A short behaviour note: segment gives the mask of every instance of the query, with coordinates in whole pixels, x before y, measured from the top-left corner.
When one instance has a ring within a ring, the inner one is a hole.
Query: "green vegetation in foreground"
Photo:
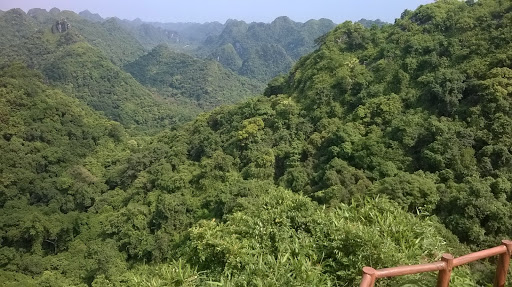
[[[443,0],[406,12],[392,25],[367,29],[359,24],[345,23],[318,40],[318,50],[300,60],[287,76],[272,79],[264,95],[230,107],[222,107],[197,117],[193,122],[144,138],[127,137],[123,127],[101,116],[65,93],[47,86],[34,71],[18,65],[2,68],[0,80],[0,145],[3,159],[0,163],[0,282],[9,286],[356,286],[364,264],[378,268],[435,261],[444,251],[459,255],[496,245],[500,240],[511,236],[512,164],[511,156],[512,118],[510,107],[512,64],[509,39],[512,34],[512,3],[498,0],[462,1]],[[456,269],[450,286],[484,286],[492,281],[492,265],[485,262]],[[433,286],[434,273],[377,282],[381,286]]]
[[[382,265],[412,262],[421,256],[439,256],[441,251],[459,247],[453,236],[446,238],[447,231],[435,220],[415,217],[388,200],[360,200],[349,205],[339,204],[326,209],[306,197],[275,186],[271,181],[245,180],[233,167],[233,158],[219,151],[212,157],[197,164],[187,159],[187,138],[181,137],[181,132],[164,133],[153,140],[128,138],[120,124],[107,120],[76,100],[43,84],[40,75],[20,65],[13,65],[1,71],[0,92],[2,101],[0,146],[3,153],[1,170],[0,226],[2,234],[0,279],[5,286],[202,286],[243,284],[250,281],[257,285],[274,286],[301,284],[316,286],[357,280],[362,256]],[[387,253],[382,253],[377,246],[387,246]]]

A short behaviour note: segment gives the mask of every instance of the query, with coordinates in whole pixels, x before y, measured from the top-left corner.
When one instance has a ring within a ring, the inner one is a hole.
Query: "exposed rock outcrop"
[[[54,34],[57,33],[64,33],[68,31],[71,27],[71,25],[64,19],[63,19],[56,21],[56,22],[52,27],[52,31]]]

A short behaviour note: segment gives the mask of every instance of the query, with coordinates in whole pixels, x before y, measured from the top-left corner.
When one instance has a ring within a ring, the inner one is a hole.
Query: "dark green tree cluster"
[[[0,70],[0,150],[2,160],[0,166],[0,253],[1,263],[0,280],[3,286],[73,286],[73,277],[80,276],[87,281],[87,273],[101,265],[101,258],[112,244],[93,237],[87,238],[82,242],[96,241],[99,245],[86,251],[84,243],[75,240],[80,233],[88,234],[89,222],[87,211],[97,203],[96,199],[108,190],[107,186],[94,170],[107,164],[88,157],[95,153],[104,153],[122,141],[126,134],[119,123],[107,120],[76,100],[42,83],[42,76],[20,64],[14,64]],[[68,266],[75,270],[81,270],[81,275],[68,273],[63,275],[56,266]],[[53,257],[61,252],[72,250],[79,252],[66,258]],[[114,251],[112,259],[124,264],[123,257]],[[87,255],[92,261],[79,262],[77,254]],[[41,275],[38,279],[32,279],[35,274]],[[116,153],[123,150],[116,147]],[[109,162],[116,159],[110,157]],[[101,244],[104,248],[98,249]]]
[[[507,123],[511,116],[508,102],[509,52],[507,39],[512,26],[508,23],[510,3],[489,0],[476,2],[442,1],[420,7],[415,11],[405,11],[394,25],[368,29],[356,24],[344,23],[320,40],[322,46],[317,52],[301,60],[291,72],[288,80],[272,86],[273,90],[290,92],[306,112],[314,129],[311,134],[317,143],[322,168],[336,157],[363,172],[368,179],[374,183],[373,193],[385,194],[411,211],[424,210],[437,215],[445,225],[464,242],[476,248],[489,247],[512,233],[506,222],[510,214],[510,167],[507,158],[510,148],[508,142],[512,135]],[[310,177],[310,182],[315,183],[317,179]]]

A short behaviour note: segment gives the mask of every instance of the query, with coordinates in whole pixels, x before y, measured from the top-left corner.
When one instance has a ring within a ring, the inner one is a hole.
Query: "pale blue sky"
[[[385,21],[392,22],[399,17],[402,11],[406,9],[414,9],[419,5],[434,2],[433,0],[391,0],[387,1],[379,0],[286,0],[282,1],[274,0],[144,0],[133,1],[111,0],[0,0],[0,10],[8,10],[12,8],[21,8],[26,11],[31,8],[43,8],[48,10],[53,7],[79,12],[86,9],[105,17],[115,16],[126,19],[140,18],[147,21],[174,22],[196,22],[217,21],[224,22],[228,19],[236,19],[248,21],[269,22],[279,16],[288,16],[294,20],[303,22],[310,19],[328,18],[338,23],[348,20],[358,20],[362,18],[373,19],[379,18]]]

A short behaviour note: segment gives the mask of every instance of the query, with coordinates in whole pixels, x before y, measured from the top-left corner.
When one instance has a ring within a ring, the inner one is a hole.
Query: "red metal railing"
[[[369,267],[364,267],[362,281],[359,287],[373,287],[377,279],[391,277],[428,272],[439,271],[436,287],[448,287],[449,285],[452,269],[458,266],[482,259],[494,256],[499,255],[493,287],[504,287],[509,266],[512,250],[512,241],[508,240],[503,240],[502,245],[470,254],[455,258],[450,254],[443,254],[441,261],[427,264],[394,267],[392,268],[376,269]]]

